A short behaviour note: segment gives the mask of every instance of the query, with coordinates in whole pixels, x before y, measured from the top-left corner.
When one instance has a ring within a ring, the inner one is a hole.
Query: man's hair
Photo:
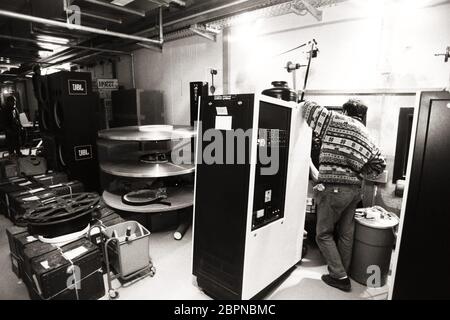
[[[346,114],[347,115],[351,117],[358,118],[361,122],[365,119],[367,112],[368,108],[361,100],[355,99],[349,99],[343,106],[343,110]]]

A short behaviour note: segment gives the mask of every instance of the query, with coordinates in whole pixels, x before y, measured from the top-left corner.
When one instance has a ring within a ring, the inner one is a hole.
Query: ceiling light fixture
[[[135,0],[115,0],[110,3],[116,5],[121,6],[125,6],[130,3],[134,1]]]

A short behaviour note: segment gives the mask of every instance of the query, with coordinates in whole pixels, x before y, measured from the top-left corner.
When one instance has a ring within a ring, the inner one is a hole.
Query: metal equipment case
[[[311,132],[302,117],[300,108],[296,103],[284,101],[270,97],[249,95],[211,96],[202,102],[199,114],[199,124],[197,150],[202,153],[210,142],[201,139],[207,130],[219,131],[223,134],[224,146],[229,138],[226,133],[235,132],[239,129],[251,131],[251,136],[245,144],[245,162],[240,164],[207,164],[200,160],[197,152],[194,209],[193,273],[197,278],[198,285],[214,298],[225,299],[248,299],[253,298],[288,271],[301,259],[311,144]],[[266,152],[269,147],[279,154],[278,169],[275,174],[264,175],[262,169],[269,167],[259,160],[261,153]],[[217,118],[222,116],[232,117],[225,121]],[[234,156],[236,161],[237,144],[234,143]],[[223,150],[224,157],[231,151]],[[223,126],[224,122],[230,127]]]

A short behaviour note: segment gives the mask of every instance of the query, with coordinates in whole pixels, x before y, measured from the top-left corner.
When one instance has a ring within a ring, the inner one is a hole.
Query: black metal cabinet
[[[450,299],[450,257],[449,253],[450,241],[450,190],[449,186],[450,176],[450,94],[446,92],[423,92],[421,96],[411,172],[402,232],[392,297],[394,299]]]

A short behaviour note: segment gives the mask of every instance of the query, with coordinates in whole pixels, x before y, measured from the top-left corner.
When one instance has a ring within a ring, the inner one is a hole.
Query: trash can
[[[355,217],[355,231],[353,252],[350,270],[350,277],[357,282],[366,286],[373,287],[383,287],[386,283],[389,272],[391,256],[395,239],[394,227],[398,226],[399,220],[397,216],[389,213],[390,214],[382,215],[380,219],[372,220],[361,217]]]

